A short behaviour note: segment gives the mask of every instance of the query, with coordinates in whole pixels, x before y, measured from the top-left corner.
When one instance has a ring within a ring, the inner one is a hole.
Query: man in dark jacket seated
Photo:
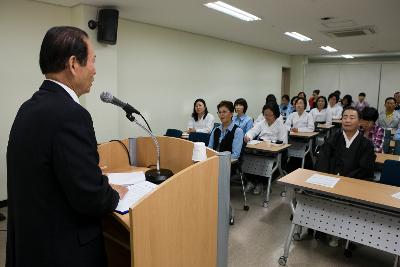
[[[347,107],[342,113],[342,129],[329,137],[322,147],[317,157],[315,169],[317,171],[338,175],[365,180],[372,180],[374,176],[374,166],[376,157],[373,143],[362,134],[359,131],[361,117],[360,112],[353,107]],[[331,235],[329,245],[333,247],[337,247],[339,238],[332,236]],[[320,239],[325,235],[317,231],[315,238]]]
[[[373,143],[359,132],[360,120],[360,114],[354,107],[349,107],[342,112],[342,130],[330,136],[321,149],[318,155],[316,163],[315,170],[322,172],[354,178],[368,180],[372,180],[374,176],[374,166],[376,157]]]

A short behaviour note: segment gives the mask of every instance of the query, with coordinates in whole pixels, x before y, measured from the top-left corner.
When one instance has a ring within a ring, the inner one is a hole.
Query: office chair
[[[188,140],[194,142],[204,142],[207,147],[209,142],[210,136],[211,135],[207,133],[195,132],[191,132],[193,133],[189,133],[189,135]]]
[[[385,160],[382,172],[379,183],[381,183],[394,186],[400,186],[400,161],[392,160]]]
[[[172,137],[180,138],[181,137],[183,132],[181,130],[173,129],[167,129],[166,134],[165,132],[165,136]]]

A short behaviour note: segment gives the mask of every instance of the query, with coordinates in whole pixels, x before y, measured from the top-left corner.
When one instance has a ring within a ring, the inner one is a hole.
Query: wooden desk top
[[[246,148],[258,150],[273,153],[278,153],[286,149],[292,145],[288,144],[272,144],[268,142],[263,142],[253,145],[248,144],[246,147]]]
[[[398,155],[388,154],[380,153],[376,153],[376,160],[375,162],[379,164],[384,164],[384,161],[387,160],[391,160],[400,161],[400,156]]]
[[[333,118],[332,123],[337,124],[342,124],[342,120],[340,119],[334,119]]]
[[[400,200],[391,196],[394,194],[400,192],[400,187],[391,186],[367,181],[340,176],[323,173],[305,169],[299,169],[296,170],[278,180],[278,182],[292,187],[308,190],[335,197],[365,204],[398,212],[400,212]],[[342,178],[337,183],[334,188],[330,188],[304,182],[314,174],[319,174],[333,177]]]
[[[120,172],[122,173],[126,172],[141,171],[145,172],[150,168],[141,167],[127,166],[127,167],[109,170],[107,169],[103,169],[103,173],[106,175],[108,173],[116,173]],[[129,213],[127,213],[123,215],[116,212],[113,212],[113,215],[129,232],[130,228],[130,222]]]
[[[330,129],[334,127],[336,127],[332,124],[328,124],[324,123],[326,124],[319,124],[318,123],[317,128],[326,129]]]
[[[289,136],[292,137],[304,138],[308,139],[313,137],[319,134],[319,132],[295,132],[297,133],[293,132],[290,132]]]

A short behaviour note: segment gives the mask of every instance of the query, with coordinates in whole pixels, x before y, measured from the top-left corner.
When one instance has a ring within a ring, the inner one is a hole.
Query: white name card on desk
[[[128,191],[122,200],[121,198],[115,211],[121,214],[125,214],[128,213],[130,207],[139,201],[147,194],[156,188],[157,186],[156,184],[146,181],[142,181],[144,182],[137,183],[133,185],[128,186]]]
[[[340,178],[331,177],[318,174],[314,174],[305,181],[308,183],[318,185],[326,187],[333,188],[340,179]]]
[[[260,143],[263,141],[256,140],[252,140],[247,143],[250,145],[255,145]]]
[[[132,172],[128,173],[109,173],[107,174],[109,181],[110,184],[113,184],[127,186],[146,181],[145,177],[144,172]]]
[[[393,197],[400,200],[400,192],[396,193],[391,196]]]

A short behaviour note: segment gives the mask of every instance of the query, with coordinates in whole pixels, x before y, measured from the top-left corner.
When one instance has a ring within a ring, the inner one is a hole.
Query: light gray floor
[[[236,213],[235,224],[230,228],[229,251],[229,267],[245,267],[249,266],[253,267],[275,267],[279,266],[278,261],[279,257],[283,255],[283,245],[289,230],[290,224],[289,218],[291,213],[287,200],[279,196],[283,188],[279,185],[273,183],[271,201],[269,209],[261,207],[262,197],[248,194],[250,208],[247,212],[243,210],[243,200],[240,186],[232,184],[231,191],[232,202]],[[353,258],[347,258],[343,255],[344,247],[344,242],[340,243],[340,248],[330,248],[327,242],[318,241],[304,234],[304,240],[300,241],[293,241],[290,252],[288,261],[286,266],[292,267],[321,266],[333,266],[386,267],[384,266],[392,267],[394,262],[394,256],[390,254],[360,245],[353,252]]]
[[[290,215],[290,210],[287,201],[279,195],[282,188],[276,184],[273,185],[271,203],[269,208],[263,208],[261,205],[262,200],[261,196],[248,195],[250,208],[247,212],[243,210],[243,204],[240,186],[233,184],[231,190],[232,202],[236,212],[235,225],[231,226],[230,230],[229,249],[229,267],[279,267],[277,261],[283,253],[283,244],[288,232],[290,223],[289,219]],[[292,243],[291,250],[287,264],[288,267],[309,267],[329,266],[346,267],[350,266],[365,267],[393,267],[394,256],[380,251],[363,246],[359,246],[353,253],[353,258],[347,258],[343,256],[343,244],[338,248],[330,248],[326,242],[313,240],[306,236],[304,240]],[[0,266],[5,266],[6,220],[0,223]],[[0,212],[6,214],[7,208],[1,208]]]

